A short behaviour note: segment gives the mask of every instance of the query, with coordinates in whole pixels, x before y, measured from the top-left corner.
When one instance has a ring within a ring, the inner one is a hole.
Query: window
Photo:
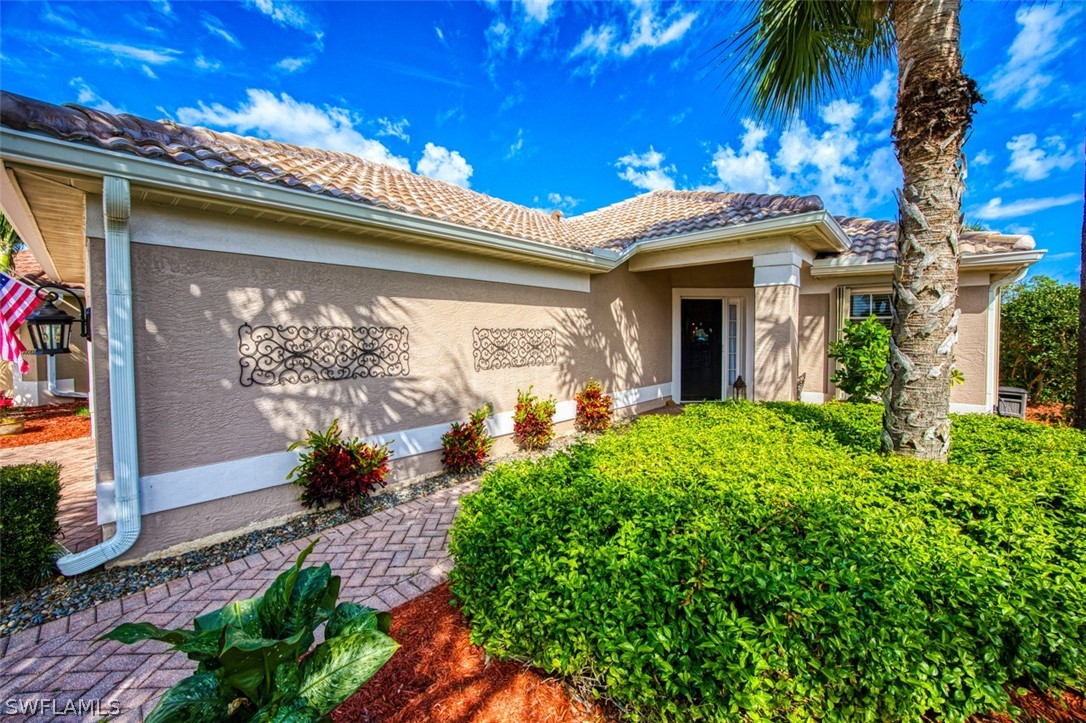
[[[889,327],[892,320],[891,294],[887,292],[853,291],[849,293],[848,318],[850,322],[861,322],[873,314],[885,326]]]

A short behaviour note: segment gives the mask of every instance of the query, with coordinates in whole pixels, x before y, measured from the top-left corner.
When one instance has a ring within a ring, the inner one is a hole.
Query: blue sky
[[[318,3],[253,0],[246,2],[0,2],[0,87],[56,103],[68,102],[358,153],[525,205],[577,214],[656,188],[708,188],[749,192],[818,193],[833,213],[893,218],[893,191],[901,179],[889,139],[896,79],[889,68],[860,79],[850,91],[786,125],[759,124],[734,93],[734,79],[713,65],[713,48],[736,25],[735,7],[704,3],[613,2],[602,4],[532,0],[513,2]],[[1076,281],[1083,198],[1083,128],[1086,123],[1086,75],[1082,72],[1086,3],[966,2],[962,17],[966,71],[979,81],[985,98],[966,148],[970,161],[966,215],[993,228],[1031,234],[1051,253],[1034,271]]]

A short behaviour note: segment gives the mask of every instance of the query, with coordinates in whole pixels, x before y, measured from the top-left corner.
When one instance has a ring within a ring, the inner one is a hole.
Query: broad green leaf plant
[[[148,719],[148,723],[171,721],[205,722],[246,721],[297,723],[322,719],[366,682],[388,661],[399,646],[389,635],[391,615],[351,602],[336,603],[342,583],[326,563],[318,567],[301,567],[316,544],[315,540],[301,553],[292,567],[278,576],[263,596],[231,603],[224,608],[195,618],[192,629],[164,629],[149,623],[123,623],[99,639],[131,644],[146,640],[164,641],[197,663],[196,673],[168,689]],[[310,651],[317,627],[326,622],[325,641]]]

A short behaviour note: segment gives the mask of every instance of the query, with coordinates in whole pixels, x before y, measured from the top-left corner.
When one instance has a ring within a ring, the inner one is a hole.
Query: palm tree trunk
[[[959,14],[961,0],[898,0],[893,4],[892,17],[897,40],[899,73],[898,103],[894,131],[895,148],[903,173],[903,191],[899,198],[898,258],[894,269],[890,385],[886,396],[882,442],[883,450],[925,459],[946,460],[950,437],[949,403],[951,374],[958,331],[957,299],[961,202],[964,184],[961,152],[977,101],[981,101],[974,82],[962,72]]]
[[[1086,430],[1086,191],[1084,191],[1084,205],[1080,260],[1080,292],[1076,379],[1075,402],[1073,413],[1074,426],[1079,429]]]

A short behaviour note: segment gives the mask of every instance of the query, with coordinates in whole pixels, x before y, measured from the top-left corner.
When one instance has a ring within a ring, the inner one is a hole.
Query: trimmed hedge
[[[61,530],[57,518],[60,498],[59,465],[53,462],[0,467],[0,595],[5,597],[38,584],[52,573],[54,555],[57,550],[55,539]]]
[[[1007,709],[1009,683],[1067,687],[1086,680],[1086,436],[1074,430],[1045,429],[994,418],[957,418],[951,464],[936,464],[884,457],[869,451],[878,446],[879,407],[872,405],[761,405],[730,403],[690,406],[683,416],[654,416],[548,459],[501,466],[485,477],[481,491],[464,499],[452,532],[453,590],[472,626],[472,638],[496,656],[523,658],[548,671],[595,680],[634,718],[729,719],[920,720],[928,713],[951,722],[978,713]]]

